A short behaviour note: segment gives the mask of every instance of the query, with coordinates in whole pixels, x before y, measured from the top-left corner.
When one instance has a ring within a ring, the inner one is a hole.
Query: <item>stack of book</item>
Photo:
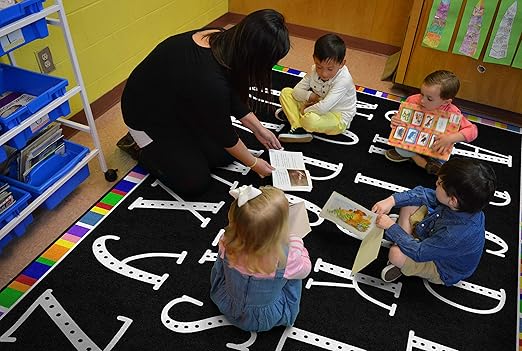
[[[14,204],[16,200],[15,200],[10,188],[9,184],[3,184],[1,185],[0,186],[0,215],[4,212]]]
[[[63,135],[63,131],[59,124],[51,124],[30,140],[27,146],[11,155],[8,160],[4,162],[3,173],[22,182],[27,182],[30,172],[37,166],[52,156],[57,154],[62,155],[65,153],[65,147]]]
[[[34,99],[35,99],[35,96],[19,92],[7,91],[0,94],[0,118],[7,118],[15,112],[20,108],[26,105]]]
[[[20,1],[12,0],[0,0],[0,10],[11,6],[15,4]]]

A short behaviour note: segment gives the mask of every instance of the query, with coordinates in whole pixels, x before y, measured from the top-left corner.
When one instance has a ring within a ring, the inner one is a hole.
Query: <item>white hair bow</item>
[[[243,206],[245,203],[254,198],[262,194],[262,191],[256,188],[251,185],[245,186],[247,185],[244,185],[240,187],[229,191],[229,194],[236,199],[239,207]]]

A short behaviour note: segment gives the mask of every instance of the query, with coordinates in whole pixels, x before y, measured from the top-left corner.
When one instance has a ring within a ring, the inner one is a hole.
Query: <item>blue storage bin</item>
[[[26,208],[32,196],[27,192],[16,187],[10,186],[9,190],[11,191],[16,201],[13,205],[1,214],[0,215],[0,228],[2,228],[8,223],[16,217],[25,208]],[[5,246],[16,236],[20,236],[24,234],[28,226],[33,220],[32,214],[29,215],[12,229],[7,235],[0,239],[0,253]]]
[[[7,154],[4,148],[2,147],[4,146],[0,146],[0,163],[4,162],[7,158]]]
[[[0,41],[0,55],[3,55],[11,51],[36,39],[45,37],[49,34],[45,18],[43,18],[8,35],[10,38],[2,38]],[[0,10],[0,27],[7,25],[31,14],[39,12],[43,9],[43,2],[46,0],[24,0],[19,3]]]
[[[36,97],[26,105],[20,108],[10,115],[4,118],[0,117],[0,124],[4,132],[16,127],[23,121],[55,99],[65,94],[68,83],[66,79],[41,74],[4,64],[0,64],[0,95],[8,91],[26,93]],[[70,113],[70,106],[68,100],[60,105],[48,114],[48,121],[38,121],[23,131],[7,142],[11,146],[18,149],[22,149],[33,135],[51,122]]]
[[[34,167],[28,176],[27,183],[21,182],[13,178],[0,175],[0,180],[4,181],[28,192],[34,198],[39,196],[60,178],[68,172],[88,154],[89,150],[87,147],[65,140],[65,151],[63,155],[54,155]],[[85,165],[42,204],[44,208],[52,210],[81,183],[90,175],[88,165]]]

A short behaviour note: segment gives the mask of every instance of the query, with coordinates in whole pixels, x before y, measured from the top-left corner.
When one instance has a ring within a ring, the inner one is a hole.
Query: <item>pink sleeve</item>
[[[477,126],[464,117],[462,117],[461,123],[459,131],[464,137],[466,142],[471,142],[477,138],[478,134],[478,130]]]
[[[420,105],[421,99],[421,95],[419,94],[413,94],[415,95],[408,96],[405,101],[406,102],[415,104]]]
[[[284,278],[289,279],[303,279],[307,277],[311,270],[311,263],[307,249],[304,246],[302,238],[295,236],[290,235],[289,250],[287,258],[287,262],[285,271]]]

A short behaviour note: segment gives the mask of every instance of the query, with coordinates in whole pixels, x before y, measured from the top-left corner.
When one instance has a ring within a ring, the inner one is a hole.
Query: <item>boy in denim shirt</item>
[[[440,167],[435,190],[418,186],[411,190],[395,194],[378,202],[372,207],[372,211],[378,214],[376,225],[385,230],[385,237],[395,243],[391,248],[388,256],[389,264],[382,270],[381,277],[385,282],[392,282],[403,274],[407,276],[418,276],[426,279],[432,283],[450,286],[472,275],[479,263],[485,242],[485,217],[482,210],[489,202],[494,194],[496,186],[496,175],[490,166],[471,159],[453,158]],[[401,208],[397,224],[387,215],[393,207]]]

